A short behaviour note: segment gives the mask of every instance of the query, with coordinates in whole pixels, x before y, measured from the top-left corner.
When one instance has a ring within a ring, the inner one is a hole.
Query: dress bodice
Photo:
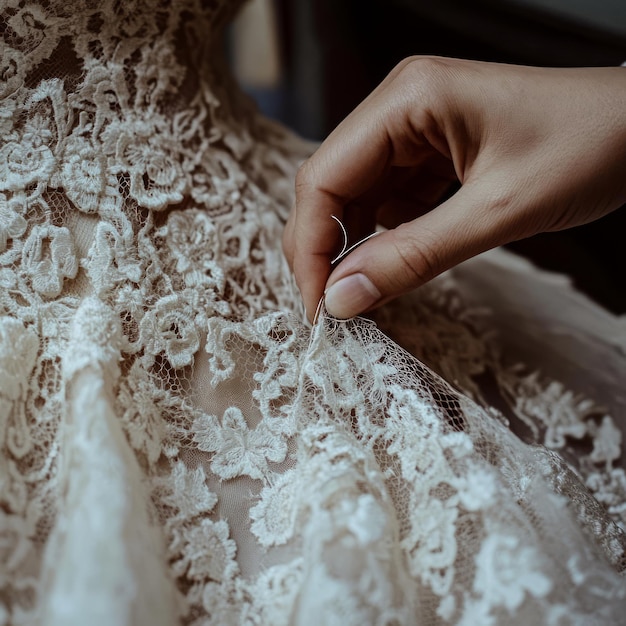
[[[611,624],[624,610],[623,568],[626,479],[619,467],[619,430],[597,405],[534,373],[502,366],[489,322],[464,303],[463,285],[485,298],[523,344],[519,293],[556,292],[555,286],[497,256],[439,279],[380,314],[379,323],[415,353],[411,356],[367,320],[342,322],[323,316],[313,330],[303,325],[301,301],[279,247],[283,226],[292,204],[295,172],[312,147],[256,113],[228,76],[223,57],[222,30],[239,3],[214,1],[111,0],[51,1],[3,0],[0,19],[0,624],[61,626],[173,626],[365,624]],[[588,443],[571,470],[554,452],[519,440],[492,398],[524,427],[530,441],[567,453],[572,439]],[[592,334],[607,369],[618,372],[624,356]],[[553,297],[554,303],[582,308],[577,299]],[[455,389],[413,356],[417,355],[460,389]]]

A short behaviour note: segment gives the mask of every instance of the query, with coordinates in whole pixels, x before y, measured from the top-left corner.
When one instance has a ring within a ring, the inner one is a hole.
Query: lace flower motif
[[[440,419],[435,408],[429,405],[413,391],[393,385],[390,390],[393,399],[389,409],[389,419],[386,425],[385,437],[389,443],[387,450],[390,455],[397,455],[401,464],[403,477],[408,481],[420,480],[435,475],[440,468],[447,465],[439,442],[442,437]]]
[[[89,141],[81,137],[75,137],[70,139],[65,149],[64,159],[61,175],[61,181],[68,197],[76,206],[80,210],[86,213],[92,213],[98,210],[100,202],[105,190],[106,176],[105,166],[102,156],[92,146]]]
[[[39,142],[33,143],[22,141],[9,141],[0,150],[0,189],[15,191],[19,191],[36,182],[46,182],[54,169],[56,162],[53,154],[48,146]]]
[[[9,30],[17,39],[21,40],[21,48],[28,53],[30,62],[35,64],[39,61],[47,58],[57,45],[58,39],[58,29],[55,23],[55,19],[46,13],[44,9],[31,2],[17,2],[13,0],[2,4],[10,6],[12,10],[6,13],[10,16],[6,21]]]
[[[140,206],[155,210],[163,209],[169,204],[181,202],[186,185],[186,179],[179,162],[179,156],[173,147],[169,145],[166,139],[159,139],[162,134],[150,124],[143,122],[137,122],[130,129],[126,126],[121,127],[122,133],[117,142],[116,153],[123,170],[127,171],[130,176],[130,195],[135,198]]]
[[[260,386],[253,391],[253,396],[258,403],[264,417],[273,418],[272,429],[282,431],[289,435],[295,427],[295,420],[291,410],[291,400],[290,395],[297,386],[299,370],[299,365],[295,354],[289,351],[287,345],[286,349],[280,349],[270,352],[265,358],[263,370],[254,374],[254,379]]]
[[[413,505],[413,516],[411,522],[411,529],[403,543],[409,554],[409,565],[413,575],[419,575],[423,583],[429,586],[434,593],[442,597],[449,593],[453,581],[454,571],[453,565],[457,556],[456,523],[458,516],[458,509],[453,499],[443,500],[426,496],[421,499]]]
[[[477,569],[473,587],[474,592],[481,595],[490,606],[504,606],[512,613],[521,606],[527,593],[537,598],[545,597],[552,589],[552,581],[540,571],[536,551],[531,547],[521,547],[518,537],[496,534],[492,534],[486,537],[476,559]]]
[[[137,91],[135,101],[137,107],[148,105],[157,107],[168,94],[175,94],[185,76],[185,68],[178,63],[174,49],[170,42],[158,39],[152,46],[143,46],[141,50],[142,58],[136,67],[135,72],[137,79],[135,86]]]
[[[11,400],[16,400],[27,387],[30,375],[35,364],[39,346],[38,336],[31,328],[26,328],[21,321],[4,316],[0,321],[0,394]]]
[[[261,492],[259,502],[250,510],[251,526],[251,532],[255,535],[262,546],[284,545],[293,535],[297,513],[297,495],[300,485],[293,470],[278,475],[273,485],[264,488]]]
[[[140,324],[141,339],[147,352],[153,355],[164,353],[173,368],[177,369],[191,364],[200,345],[200,338],[192,314],[191,308],[183,297],[179,293],[163,297],[159,300],[151,311],[146,314]]]
[[[241,200],[241,190],[248,181],[242,170],[240,162],[225,150],[219,150],[212,146],[210,150],[207,150],[199,164],[198,170],[192,174],[192,184],[190,192],[195,201],[206,206],[212,215],[218,215],[231,211],[233,205]]]
[[[177,518],[190,519],[199,514],[211,512],[217,502],[217,496],[209,490],[206,484],[206,477],[202,466],[195,469],[188,469],[184,463],[179,461],[173,467],[172,474],[166,478],[168,494],[161,497],[163,503],[178,511]]]
[[[6,250],[8,240],[18,238],[25,233],[27,227],[27,223],[24,217],[14,208],[15,204],[7,201],[6,196],[0,193],[0,253]]]
[[[223,479],[230,479],[238,476],[247,475],[254,479],[262,479],[268,471],[267,461],[278,463],[284,461],[287,451],[287,445],[283,438],[275,434],[262,422],[254,429],[249,429],[241,410],[236,407],[229,407],[224,413],[221,422],[214,416],[204,415],[195,420],[192,429],[199,450],[215,453],[211,462],[211,470]]]
[[[261,624],[271,624],[275,626],[288,626],[293,609],[297,602],[298,593],[302,590],[304,574],[303,558],[295,558],[288,563],[271,566],[261,571],[254,584],[253,596],[255,604],[254,608],[258,611]]]
[[[218,239],[216,229],[212,221],[206,213],[195,209],[172,212],[168,218],[167,226],[160,231],[166,242],[176,263],[176,271],[185,275],[185,284],[190,287],[202,285],[215,288],[220,292],[224,289],[225,275],[223,267],[215,260],[215,252],[218,248]]]
[[[122,226],[122,232],[118,231],[116,227],[107,222],[101,221],[96,228],[95,234],[87,258],[80,263],[86,268],[95,290],[100,295],[105,294],[117,284],[127,281],[139,283],[142,276],[142,269],[141,264],[137,259],[133,258],[132,249],[133,236],[131,227],[127,224]]]
[[[194,209],[183,211],[174,211],[169,215],[166,228],[163,234],[176,262],[176,272],[185,272],[207,259],[212,259],[217,246],[217,233],[212,221],[204,212]]]
[[[215,522],[209,519],[202,519],[198,525],[185,532],[184,539],[185,543],[182,552],[182,559],[176,563],[174,567],[179,572],[186,571],[187,577],[193,580],[202,581],[208,578],[219,582],[230,579],[237,571],[238,567],[235,560],[236,550],[236,544],[229,536],[229,530],[227,522],[223,520]]]
[[[463,507],[468,511],[476,511],[484,509],[490,506],[495,500],[498,488],[494,474],[479,466],[475,466],[468,469],[465,474],[454,478],[451,483],[458,491],[459,500]]]
[[[78,271],[78,263],[71,234],[67,228],[50,225],[35,225],[24,245],[22,252],[22,260],[23,266],[30,276],[33,289],[42,295],[51,298],[58,296],[61,292],[63,284],[65,278],[74,278]]]

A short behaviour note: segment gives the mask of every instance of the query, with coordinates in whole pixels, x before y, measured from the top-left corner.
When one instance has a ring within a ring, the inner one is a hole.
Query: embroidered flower
[[[87,257],[82,263],[86,269],[97,294],[101,295],[106,293],[119,283],[126,281],[137,283],[141,280],[142,270],[140,262],[133,257],[133,235],[130,225],[126,224],[121,234],[111,223],[102,221],[98,223],[93,242],[89,250]]]
[[[403,543],[409,554],[409,563],[412,573],[417,576],[439,596],[443,596],[449,592],[453,581],[454,571],[453,567],[457,554],[456,523],[458,515],[458,510],[453,499],[443,501],[426,495],[412,505],[411,528]]]
[[[408,480],[422,480],[426,477],[435,475],[445,461],[439,441],[441,436],[441,422],[436,410],[411,390],[405,390],[396,386],[392,386],[389,391],[392,399],[389,409],[389,416],[385,428],[385,438],[390,442],[387,449],[389,454],[398,456],[401,463],[403,476]]]
[[[61,182],[65,189],[67,195],[78,209],[86,213],[92,213],[97,211],[105,190],[106,177],[105,166],[102,156],[95,150],[87,139],[80,137],[74,137],[66,145],[61,176]]]
[[[473,590],[482,597],[491,607],[504,606],[512,613],[521,605],[527,593],[537,598],[544,598],[552,589],[552,581],[540,571],[538,555],[533,547],[520,547],[520,540],[516,537],[492,533],[486,537],[476,558],[477,571],[474,580]]]
[[[30,375],[34,367],[39,347],[39,340],[33,329],[25,326],[21,321],[8,317],[0,317],[0,393],[10,400],[16,400],[28,387]]]
[[[243,218],[238,221],[225,221],[219,225],[220,259],[225,267],[231,270],[235,270],[248,264],[251,256],[250,243],[262,235],[261,234],[258,223]],[[268,271],[272,271],[268,268],[274,267],[267,263]],[[275,267],[281,267],[280,261]]]
[[[289,435],[295,427],[295,417],[290,409],[296,387],[298,382],[299,364],[295,354],[287,349],[272,351],[265,357],[263,370],[254,374],[254,379],[260,386],[253,391],[253,396],[258,403],[262,414],[267,418],[280,418],[272,420],[272,430],[279,429]]]
[[[497,490],[497,485],[493,473],[479,467],[468,467],[463,476],[454,479],[450,482],[458,491],[459,501],[467,511],[477,511],[489,506],[494,500]]]
[[[168,216],[167,225],[160,233],[166,240],[167,245],[176,261],[176,271],[181,272],[189,270],[197,263],[214,257],[216,246],[216,230],[211,219],[203,212],[196,209],[191,209],[183,211],[174,211]]]
[[[218,246],[217,232],[212,221],[206,213],[195,209],[172,212],[168,218],[167,225],[159,231],[171,252],[173,258],[176,262],[176,271],[185,275],[185,286],[190,287],[204,286],[210,288],[216,288],[218,293],[223,291],[225,280],[223,264],[216,261],[215,256]]]
[[[141,50],[142,58],[135,68],[135,73],[137,80],[135,84],[136,90],[136,106],[141,108],[147,105],[156,105],[166,95],[175,93],[185,77],[185,68],[178,63],[173,47],[170,43],[159,38],[151,46],[143,46]]]
[[[206,476],[201,466],[196,469],[188,469],[184,463],[179,461],[175,464],[169,477],[162,482],[167,486],[168,493],[161,497],[161,501],[168,506],[178,511],[177,518],[190,519],[201,513],[209,513],[217,503],[217,496],[209,490],[206,484]]]
[[[56,161],[50,149],[44,144],[35,144],[24,141],[9,141],[0,150],[0,189],[16,191],[21,190],[36,182],[46,182],[54,169]]]
[[[215,522],[209,519],[202,519],[198,525],[185,532],[181,560],[175,564],[175,569],[182,573],[186,572],[188,578],[199,581],[209,579],[220,582],[229,579],[239,570],[235,560],[236,550],[236,544],[229,536],[229,530],[227,522],[223,520]]]
[[[49,145],[54,136],[50,128],[50,123],[49,118],[40,114],[35,114],[25,122],[22,134],[22,141],[37,148],[43,145]],[[33,102],[37,102],[48,97],[53,93],[58,97],[60,90],[60,85],[55,81],[46,81],[41,83],[33,96]]]
[[[74,278],[78,270],[78,262],[76,258],[74,246],[70,232],[67,228],[39,224],[34,226],[24,245],[22,253],[22,260],[23,266],[30,276],[33,289],[42,295],[51,298],[60,295],[64,278]]]
[[[124,67],[113,61],[102,61],[102,65],[98,64],[91,65],[87,68],[82,85],[76,93],[70,94],[69,99],[72,106],[80,111],[80,131],[89,131],[94,140],[102,141],[101,148],[103,153],[108,156],[114,156],[116,144],[122,131],[122,127],[120,123],[120,112],[128,110],[129,106],[129,95],[124,73]],[[83,112],[88,110],[93,113],[88,117]]]
[[[271,624],[275,626],[287,626],[294,606],[297,606],[297,599],[303,588],[304,568],[303,557],[296,557],[285,563],[271,566],[261,570],[255,580],[253,596],[254,602],[253,608],[258,611],[260,624]]]
[[[19,136],[15,132],[7,137],[8,141],[0,148],[0,189],[15,191],[22,190],[35,183],[47,183],[56,165],[56,160],[48,145],[52,138],[49,119],[39,114],[35,114],[25,122],[24,126]],[[39,91],[43,92],[48,87],[48,83],[41,83]],[[40,94],[36,93],[38,99]]]
[[[122,167],[130,176],[130,195],[136,199],[140,206],[155,210],[163,209],[169,204],[180,202],[183,198],[183,192],[186,187],[186,179],[179,162],[179,155],[172,145],[169,145],[166,139],[160,139],[163,131],[159,132],[153,125],[145,122],[136,122],[131,130],[123,126],[123,131],[117,142],[116,151],[117,158]]]
[[[28,52],[32,62],[41,60],[47,57],[56,46],[58,39],[58,29],[55,23],[55,19],[47,15],[42,7],[30,2],[14,3],[15,8],[10,13],[7,25],[14,37],[22,42],[23,49]],[[32,55],[35,50],[37,55]]]
[[[147,352],[153,355],[163,352],[173,368],[176,369],[187,366],[193,363],[195,354],[200,347],[200,337],[195,325],[191,308],[185,299],[178,293],[161,298],[152,309],[144,316],[140,324],[140,333],[143,344]]]
[[[262,489],[259,502],[250,510],[251,526],[251,531],[257,538],[260,544],[264,546],[281,545],[286,543],[293,535],[297,513],[298,492],[301,487],[298,481],[296,472],[290,470],[278,476],[273,485]]]
[[[286,459],[287,445],[282,437],[271,432],[262,421],[255,429],[249,429],[241,410],[236,407],[230,407],[225,411],[220,424],[215,416],[204,415],[195,420],[192,429],[199,450],[215,453],[211,462],[211,470],[224,479],[228,479],[243,475],[247,475],[254,479],[262,479],[268,471],[267,461],[278,463]]]
[[[17,204],[9,202],[4,194],[0,193],[0,252],[4,252],[7,247],[7,243],[9,239],[16,239],[25,233],[27,227],[27,223],[24,217],[16,210]]]
[[[241,190],[247,184],[248,179],[242,170],[241,165],[230,153],[224,150],[218,150],[212,145],[204,154],[197,171],[193,172],[193,182],[190,192],[194,200],[200,204],[204,204],[210,211],[211,215],[215,216],[231,212],[233,207],[241,199]]]
[[[169,215],[166,229],[163,234],[166,238],[166,242],[176,260],[176,268],[177,272],[183,272],[191,268],[197,263],[214,256],[217,242],[217,233],[212,221],[205,213],[196,209],[184,211],[174,211]]]
[[[591,400],[578,397],[572,392],[568,390],[559,382],[553,381],[546,385],[541,382],[538,374],[534,373],[522,380],[519,387],[515,392],[516,402],[515,410],[526,421],[536,422],[545,426],[544,445],[552,449],[561,449],[566,443],[568,438],[581,439],[588,434],[587,417],[597,412],[597,408]]]

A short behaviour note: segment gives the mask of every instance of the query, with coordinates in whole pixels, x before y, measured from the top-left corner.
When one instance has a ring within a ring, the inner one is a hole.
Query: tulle
[[[626,607],[624,571],[626,478],[621,465],[621,432],[626,421],[623,376],[626,357],[623,322],[585,300],[562,278],[546,275],[501,250],[474,260],[366,319],[336,321],[323,311],[313,328],[303,324],[300,299],[280,250],[281,232],[293,199],[293,176],[313,147],[260,117],[228,76],[221,56],[223,28],[239,3],[147,0],[66,3],[5,0],[0,6],[1,41],[0,111],[0,623],[20,625],[271,624],[618,624]]]

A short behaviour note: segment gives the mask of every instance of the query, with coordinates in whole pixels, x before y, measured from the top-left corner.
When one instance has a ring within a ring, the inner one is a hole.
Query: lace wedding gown
[[[626,610],[625,565],[626,477],[620,466],[620,421],[626,421],[624,324],[576,294],[562,278],[542,274],[502,251],[479,257],[380,312],[375,323],[362,319],[342,323],[324,316],[312,330],[303,325],[300,301],[279,248],[282,228],[290,207],[295,169],[311,148],[254,113],[224,70],[220,34],[235,8],[224,0],[98,0],[1,0],[0,23],[0,625],[103,625],[460,624],[471,626],[502,624],[618,624]]]

